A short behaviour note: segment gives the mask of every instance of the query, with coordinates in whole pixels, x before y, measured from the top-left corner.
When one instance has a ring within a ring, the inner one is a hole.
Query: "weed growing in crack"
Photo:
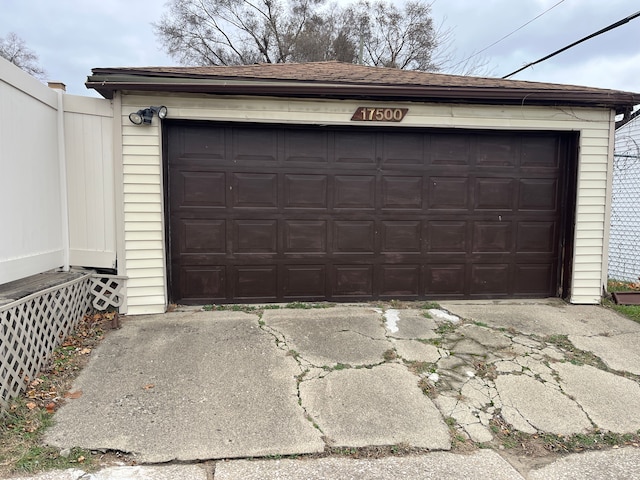
[[[414,361],[410,362],[405,362],[410,371],[415,374],[433,373],[437,371],[437,367],[435,363],[420,361]]]
[[[484,379],[495,380],[497,377],[497,369],[495,365],[486,363],[487,362],[477,360],[473,362],[473,366],[476,372],[476,376]]]
[[[333,369],[334,370],[338,371],[352,368],[352,366],[348,364],[337,363]]]
[[[432,317],[432,316],[429,312],[425,310],[422,314],[423,317],[429,319],[433,318]]]
[[[440,335],[446,335],[455,332],[457,325],[454,324],[449,322],[445,322],[440,324],[439,325],[434,332]]]
[[[286,354],[287,356],[291,356],[296,360],[300,357],[300,353],[293,349],[289,349]]]
[[[427,302],[422,305],[422,309],[428,310],[431,309],[439,309],[442,307],[436,302]]]
[[[489,328],[488,324],[487,324],[483,322],[478,321],[474,321],[473,323],[475,326]]]
[[[386,362],[389,362],[394,360],[398,358],[397,352],[393,349],[388,349],[383,353],[383,357]]]
[[[326,303],[318,303],[296,302],[293,302],[286,304],[284,308],[295,309],[323,309],[332,307],[336,304]]]
[[[565,360],[577,366],[585,365],[589,365],[605,371],[611,371],[601,359],[592,353],[587,351],[581,350],[575,347],[569,340],[567,335],[553,335],[542,338],[544,343],[553,345],[562,350],[565,355]]]
[[[426,378],[421,378],[418,382],[418,387],[422,390],[423,394],[427,396],[428,398],[432,399],[436,398],[439,394],[437,387],[433,384]]]
[[[437,347],[441,347],[443,342],[442,343],[442,338],[430,338],[428,339],[417,339],[417,341],[421,342],[421,343],[433,345]]]

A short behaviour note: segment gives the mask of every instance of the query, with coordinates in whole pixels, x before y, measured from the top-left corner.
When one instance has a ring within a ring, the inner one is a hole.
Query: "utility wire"
[[[602,29],[579,40],[552,53],[540,59],[530,63],[511,73],[502,77],[504,79],[508,78],[532,66],[542,62],[559,54],[579,44],[616,28],[627,23],[632,20],[640,16],[640,11],[639,11],[631,15]]]
[[[474,53],[468,57],[454,65],[450,68],[454,68],[462,64],[506,39],[539,18],[547,13],[551,10],[559,5],[566,0],[561,0],[555,4],[535,17],[501,38],[484,48]]]

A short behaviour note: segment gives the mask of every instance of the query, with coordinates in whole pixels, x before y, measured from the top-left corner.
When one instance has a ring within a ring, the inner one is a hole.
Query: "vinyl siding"
[[[410,110],[401,124],[393,123],[392,127],[440,127],[465,129],[578,131],[580,135],[580,156],[571,301],[575,303],[599,303],[606,266],[605,236],[609,197],[608,179],[610,167],[612,113],[609,109],[513,106],[452,105],[381,103],[372,102],[200,96],[175,94],[157,95],[128,95],[122,97],[122,117],[124,190],[124,230],[126,273],[129,278],[127,290],[129,314],[164,312],[167,302],[163,191],[161,160],[161,133],[157,117],[151,126],[134,126],[127,120],[130,112],[153,105],[167,105],[170,119],[178,119],[297,124],[356,125],[350,119],[357,106],[407,106]],[[357,122],[358,126],[378,126],[382,125]]]

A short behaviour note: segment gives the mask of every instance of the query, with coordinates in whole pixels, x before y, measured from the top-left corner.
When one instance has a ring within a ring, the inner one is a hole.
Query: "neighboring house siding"
[[[124,95],[122,101],[122,114],[124,198],[125,271],[127,276],[128,314],[163,312],[166,306],[166,271],[164,236],[161,134],[157,117],[151,126],[134,126],[129,122],[128,113],[152,105],[167,105],[169,112],[168,118],[177,119],[304,124],[353,125],[350,119],[356,108],[362,104],[377,105],[372,102],[270,99],[266,98],[226,98],[206,96],[164,95]],[[392,124],[400,128],[411,126],[484,129],[578,131],[580,135],[580,153],[572,291],[572,303],[596,303],[600,301],[603,280],[606,275],[606,246],[604,240],[608,219],[609,161],[612,147],[609,141],[612,112],[606,109],[449,105],[428,105],[407,103],[410,110],[401,124]]]
[[[613,179],[611,227],[609,251],[609,277],[614,279],[630,281],[637,281],[640,276],[640,223],[640,214],[638,210],[640,202],[640,119],[638,117],[617,130],[615,136],[615,147]]]

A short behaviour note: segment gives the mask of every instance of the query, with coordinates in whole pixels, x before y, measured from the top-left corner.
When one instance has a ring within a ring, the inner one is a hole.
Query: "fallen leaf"
[[[151,389],[155,387],[155,385],[151,383],[145,385],[144,384],[143,389],[147,390]]]
[[[89,348],[84,348],[79,351],[80,354],[89,354],[91,351],[91,349]]]
[[[29,410],[32,410],[37,407],[36,403],[32,402],[28,402],[26,405]]]
[[[51,402],[46,405],[46,409],[48,413],[54,413],[56,405],[54,402]]]
[[[77,458],[77,462],[80,463],[84,462],[85,461],[85,457],[84,456],[80,456]]]
[[[64,393],[66,394],[63,396],[66,398],[72,399],[76,399],[81,397],[83,392],[81,391],[83,390],[76,390],[78,391]]]

